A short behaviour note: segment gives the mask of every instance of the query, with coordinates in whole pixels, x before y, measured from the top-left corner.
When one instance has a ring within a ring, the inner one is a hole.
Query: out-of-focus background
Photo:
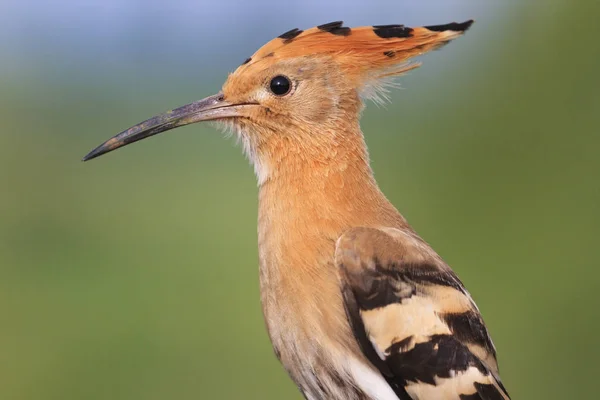
[[[441,50],[422,57],[423,67],[400,79],[403,89],[395,91],[387,108],[369,107],[362,121],[379,184],[416,229],[455,268],[480,306],[498,348],[501,376],[515,400],[597,398],[600,271],[598,261],[600,230],[600,88],[599,3],[593,0],[481,1],[453,0],[421,1],[204,1],[174,0],[167,2],[125,0],[34,2],[3,0],[0,11],[0,400],[129,399],[300,399],[300,395],[274,357],[263,324],[259,301],[256,238],[257,189],[253,173],[238,148],[208,125],[186,127],[131,146],[85,164],[79,161],[85,153],[112,135],[148,117],[217,92],[228,74],[265,42],[287,30],[343,19],[348,26],[400,23],[414,26],[477,19],[468,34]]]

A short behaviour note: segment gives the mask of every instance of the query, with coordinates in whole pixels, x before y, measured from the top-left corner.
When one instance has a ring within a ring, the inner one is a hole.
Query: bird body
[[[386,257],[425,268],[438,267],[441,275],[449,271],[445,263],[412,229],[379,189],[369,166],[366,148],[362,140],[352,140],[338,149],[334,158],[322,164],[316,161],[327,159],[327,154],[294,156],[298,163],[287,162],[259,188],[259,251],[262,304],[268,330],[276,354],[307,399],[355,400],[420,399],[458,399],[460,394],[474,394],[473,381],[493,385],[496,378],[481,373],[473,366],[468,387],[462,388],[451,382],[439,387],[428,382],[414,382],[405,397],[399,397],[363,352],[348,318],[342,286],[348,283],[340,271],[344,258],[353,246],[352,233],[363,231],[363,239],[355,244],[359,249],[369,248],[369,237],[377,244],[388,241],[392,244],[377,251],[377,257],[382,259]],[[409,305],[405,311],[399,306],[386,311],[387,301],[375,309],[373,330],[380,330],[383,338],[382,352],[396,342],[419,334],[421,341],[440,332],[451,334],[441,317],[424,311],[431,306],[438,314],[479,315],[467,292],[443,284],[431,288],[434,298],[437,289],[440,295],[439,303],[424,304],[422,300]],[[491,342],[484,331],[485,343],[480,352],[482,360],[489,362],[490,372],[497,373],[495,353]],[[401,327],[398,316],[403,314],[418,321]],[[359,261],[358,283],[367,281],[360,272],[365,270]],[[430,380],[435,378],[435,366],[425,372]]]
[[[309,399],[370,399],[359,388],[341,383],[349,381],[352,371],[346,370],[350,362],[381,380],[377,371],[369,367],[354,338],[345,313],[334,256],[336,242],[342,233],[355,226],[406,226],[404,220],[378,189],[366,160],[366,154],[364,146],[361,152],[351,149],[339,149],[347,156],[337,156],[339,163],[280,171],[277,177],[270,179],[259,188],[259,251],[262,304],[268,330],[276,353],[290,374]]]
[[[505,400],[510,399],[499,378],[495,349],[474,301],[448,265],[414,231],[376,185],[359,121],[364,97],[378,98],[386,79],[416,67],[405,61],[447,43],[470,27],[470,22],[415,28],[394,25],[347,28],[337,21],[304,31],[294,29],[267,43],[231,74],[219,94],[157,116],[120,133],[91,152],[85,159],[93,158],[127,144],[187,123],[215,120],[236,132],[256,172],[259,188],[258,236],[261,297],[266,326],[276,354],[307,400]]]

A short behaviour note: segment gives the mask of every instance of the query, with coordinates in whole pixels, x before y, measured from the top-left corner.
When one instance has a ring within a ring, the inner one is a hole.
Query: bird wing
[[[380,228],[351,228],[337,240],[335,255],[347,317],[363,353],[373,365],[377,367],[400,399],[481,400],[510,400],[509,395],[499,379],[495,349],[477,307],[459,279],[432,249],[410,229]]]

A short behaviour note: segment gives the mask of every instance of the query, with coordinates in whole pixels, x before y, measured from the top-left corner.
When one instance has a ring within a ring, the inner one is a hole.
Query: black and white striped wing
[[[426,400],[508,400],[509,396],[499,379],[495,349],[476,306],[458,278],[430,247],[411,231],[388,228],[354,228],[341,236],[336,245],[335,261],[339,271],[346,312],[354,334],[365,356],[382,374],[401,400],[415,399]]]

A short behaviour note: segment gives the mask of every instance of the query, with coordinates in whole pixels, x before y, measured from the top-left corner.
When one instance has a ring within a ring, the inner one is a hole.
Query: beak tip
[[[106,146],[102,145],[89,152],[89,153],[82,158],[82,161],[85,162],[95,158],[105,153],[106,152],[105,147]]]
[[[88,161],[98,157],[114,150],[126,144],[126,143],[118,140],[117,136],[112,138],[95,148],[83,157],[82,161]]]

